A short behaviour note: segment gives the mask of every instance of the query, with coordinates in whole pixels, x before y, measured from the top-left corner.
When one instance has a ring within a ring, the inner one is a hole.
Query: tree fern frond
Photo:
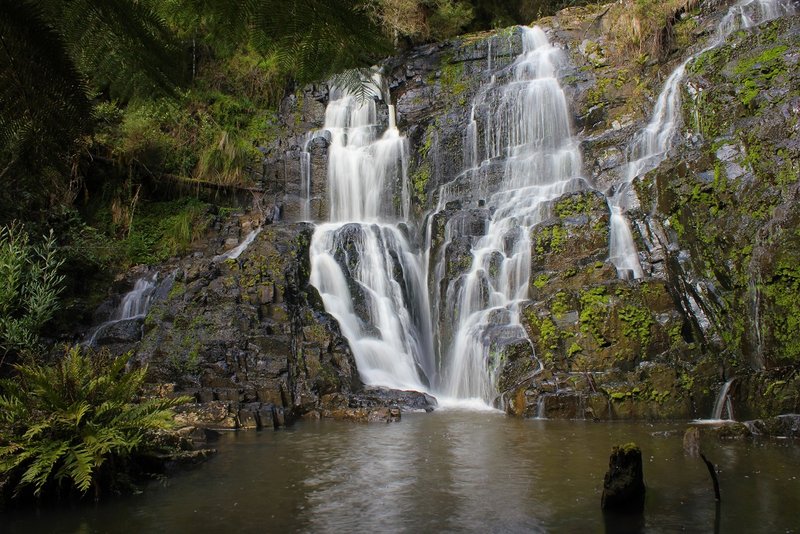
[[[280,1],[272,0],[258,4],[253,14],[253,42],[257,49],[265,53],[278,53],[281,60],[298,81],[304,82],[322,78],[340,70],[368,65],[390,50],[390,46],[367,15],[348,0],[292,0]]]
[[[0,0],[0,105],[0,170],[12,164],[16,168],[37,169],[58,155],[70,152],[75,141],[90,128],[90,109],[85,80],[75,68],[60,36],[47,22],[43,9],[32,1]],[[19,176],[11,171],[18,187],[33,185],[27,181],[36,177]]]
[[[99,88],[108,88],[112,96],[125,99],[157,93],[168,94],[183,80],[182,55],[165,22],[149,2],[129,0],[60,0],[57,15],[51,22],[61,33],[72,58],[81,71],[87,74]]]
[[[375,71],[370,68],[361,68],[357,69],[351,69],[337,73],[331,76],[329,80],[329,85],[347,94],[352,95],[362,102],[372,98],[382,98],[382,89],[375,81],[374,77]]]

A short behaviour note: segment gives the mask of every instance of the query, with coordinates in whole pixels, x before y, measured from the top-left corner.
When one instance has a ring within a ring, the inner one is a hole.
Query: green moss
[[[541,289],[546,286],[550,279],[549,275],[545,274],[540,274],[534,279],[533,284],[537,289]]]
[[[557,225],[540,228],[537,233],[535,249],[538,254],[553,253],[558,253],[562,251],[566,242],[568,234],[567,230],[563,226]]]
[[[622,322],[622,330],[625,337],[638,340],[641,345],[646,346],[651,338],[651,331],[654,321],[649,310],[642,307],[631,305],[623,306],[619,311],[619,317]]]
[[[578,273],[577,268],[573,267],[570,267],[561,272],[560,277],[563,280],[574,276]]]
[[[780,261],[771,280],[763,284],[762,292],[774,306],[766,312],[766,317],[762,317],[763,321],[769,325],[772,335],[777,342],[776,348],[776,357],[787,362],[800,363],[800,298],[800,266],[793,262]]]
[[[563,291],[559,291],[556,295],[551,305],[550,309],[554,317],[559,319],[565,316],[570,309],[568,301],[569,297],[567,293]]]
[[[599,77],[596,81],[595,85],[587,91],[587,103],[589,107],[592,107],[600,105],[605,105],[608,97],[606,93],[609,85],[612,81],[611,79]]]
[[[460,63],[449,63],[442,67],[442,70],[440,79],[443,89],[453,95],[458,96],[462,94],[468,89],[468,85],[464,82],[464,64],[459,62]]]
[[[557,328],[553,322],[549,317],[544,317],[539,324],[540,334],[540,341],[541,345],[550,349],[557,349],[559,337]]]
[[[686,372],[682,372],[678,380],[678,383],[680,388],[687,392],[691,392],[693,390],[695,379],[693,375]]]
[[[173,283],[168,294],[168,299],[173,300],[181,297],[185,294],[186,290],[186,283],[179,281]]]
[[[558,217],[563,218],[567,218],[573,216],[590,213],[596,207],[595,196],[588,194],[582,194],[578,195],[573,195],[565,199],[559,201],[555,206],[555,211]]]
[[[592,335],[599,346],[605,346],[609,343],[602,334],[604,325],[608,314],[609,298],[605,287],[600,286],[588,290],[581,294],[580,299],[581,308],[579,316],[580,322],[580,328],[582,332]]]
[[[426,188],[431,176],[429,163],[423,162],[412,175],[411,178],[415,199],[420,204],[424,204],[426,199]]]

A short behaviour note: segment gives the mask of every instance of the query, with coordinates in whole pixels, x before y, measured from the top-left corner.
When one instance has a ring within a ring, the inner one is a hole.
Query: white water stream
[[[720,46],[731,33],[739,29],[746,28],[795,12],[792,0],[740,0],[730,8],[718,24],[714,37],[706,47],[684,60],[668,77],[659,95],[650,121],[634,138],[628,150],[628,163],[621,172],[622,178],[612,186],[608,194],[608,202],[611,212],[609,253],[610,259],[617,269],[620,278],[640,278],[644,275],[626,214],[627,210],[639,204],[632,183],[636,178],[655,168],[664,160],[672,145],[681,122],[681,86],[687,65],[703,53]]]
[[[150,306],[152,295],[156,288],[157,276],[158,272],[151,275],[144,276],[136,281],[132,290],[125,294],[119,305],[112,314],[109,320],[97,326],[88,339],[84,344],[88,346],[94,346],[98,335],[112,325],[123,321],[135,319],[140,319],[145,317]]]
[[[216,260],[237,259],[252,243],[260,232],[262,227],[259,227],[250,231],[242,242],[232,249],[215,257]]]
[[[727,414],[727,420],[734,420],[733,409],[733,404],[729,392],[730,388],[734,381],[734,378],[727,380],[721,389],[714,406],[711,418],[713,420],[722,420],[724,412]]]

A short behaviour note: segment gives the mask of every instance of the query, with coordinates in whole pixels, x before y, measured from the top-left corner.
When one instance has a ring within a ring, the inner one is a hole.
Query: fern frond
[[[71,448],[65,456],[65,460],[63,465],[55,475],[55,479],[59,481],[65,478],[70,478],[77,489],[84,493],[92,486],[93,480],[93,472],[102,462],[102,457],[99,463],[92,453],[91,453],[84,444]]]
[[[56,2],[49,0],[53,16],[50,20],[62,35],[72,59],[81,71],[88,75],[98,88],[108,88],[111,95],[122,99],[155,94],[170,94],[175,86],[183,80],[182,55],[165,22],[149,2],[129,0],[60,0]]]
[[[69,443],[59,442],[46,442],[41,444],[36,454],[31,456],[33,460],[25,471],[20,481],[21,486],[32,484],[34,487],[34,495],[38,496],[45,485],[51,477],[55,464],[65,455],[70,448]]]

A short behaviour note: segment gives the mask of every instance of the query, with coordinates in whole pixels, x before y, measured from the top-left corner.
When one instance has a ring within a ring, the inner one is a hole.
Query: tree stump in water
[[[601,502],[601,506],[604,511],[614,511],[636,513],[641,513],[644,507],[645,493],[641,450],[634,442],[614,447],[609,460],[609,469],[604,478],[604,487]]]
[[[685,453],[689,456],[695,458],[699,455],[700,445],[700,433],[698,427],[689,427],[686,431],[683,437],[683,448]]]

